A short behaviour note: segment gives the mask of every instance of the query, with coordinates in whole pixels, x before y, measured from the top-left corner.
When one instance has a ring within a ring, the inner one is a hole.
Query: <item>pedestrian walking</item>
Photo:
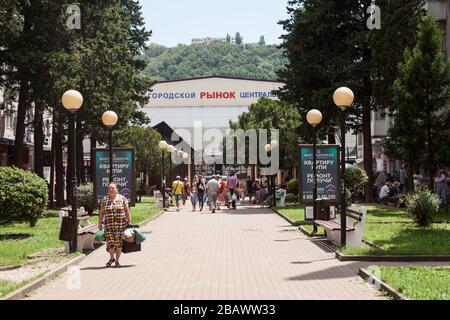
[[[197,194],[199,205],[199,210],[202,211],[204,206],[205,197],[205,193],[206,187],[204,180],[202,176],[199,176],[199,178],[197,184]]]
[[[183,183],[183,195],[182,197],[183,201],[183,205],[185,205],[188,198],[191,194],[190,193],[190,185],[187,177],[185,177]]]
[[[228,194],[227,181],[227,177],[225,176],[222,177],[222,179],[220,179],[220,174],[219,176],[219,180],[220,186],[217,198],[217,204],[216,208],[217,210],[221,210],[220,207],[221,204],[225,204],[228,208],[230,207]]]
[[[172,186],[172,194],[174,195],[176,204],[176,211],[180,211],[180,201],[182,200],[184,192],[183,182],[181,182],[181,177],[179,176],[177,176],[175,181],[173,181]]]
[[[229,193],[231,197],[231,207],[234,209],[236,209],[237,194],[236,196],[235,191],[235,190],[239,185],[238,180],[236,174],[236,172],[232,172],[230,176],[227,179],[227,186]]]
[[[109,268],[114,262],[116,267],[120,267],[119,259],[122,251],[124,232],[126,230],[127,226],[131,224],[131,216],[127,198],[119,194],[116,184],[112,183],[108,185],[108,195],[102,199],[100,209],[98,226],[100,230],[104,230],[105,239],[107,243],[106,248],[107,252],[110,254],[110,258],[106,265]]]
[[[246,188],[247,196],[249,197],[249,201],[250,203],[252,202],[252,198],[254,194],[254,181],[252,180],[250,176],[249,175],[246,181]]]
[[[195,212],[196,210],[198,198],[197,182],[198,184],[197,176],[195,176],[193,181],[191,185],[191,189],[190,192],[191,198],[190,198],[193,210],[191,211]]]
[[[208,197],[210,209],[214,214],[217,206],[217,198],[220,187],[219,179],[220,179],[219,175],[215,175],[214,178],[209,181],[208,182],[206,186]]]

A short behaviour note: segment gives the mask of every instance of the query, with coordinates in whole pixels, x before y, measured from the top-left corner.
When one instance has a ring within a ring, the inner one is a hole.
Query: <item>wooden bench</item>
[[[85,215],[78,218],[80,223],[77,234],[77,251],[82,252],[85,250],[94,250],[94,242],[95,234],[99,231],[98,224],[89,223],[88,218],[90,216]],[[64,241],[65,248],[65,252],[70,252],[69,243],[70,242]]]
[[[367,210],[365,207],[361,207],[361,211],[357,211],[355,205],[352,205],[352,209],[348,208],[346,210],[347,223],[346,230],[346,244],[349,246],[353,246],[357,247],[361,246],[364,230],[365,221]],[[324,228],[327,239],[332,241],[336,244],[341,245],[341,224],[340,220],[314,220],[314,224],[320,226]]]

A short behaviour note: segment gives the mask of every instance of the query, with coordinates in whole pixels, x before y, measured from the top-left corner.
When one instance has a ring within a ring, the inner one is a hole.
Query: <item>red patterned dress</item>
[[[125,206],[128,200],[124,196],[117,194],[113,202],[109,196],[105,196],[102,200],[101,205],[103,210],[104,220],[104,232],[107,243],[106,249],[108,252],[112,249],[117,250],[121,250],[122,246],[123,238],[123,234],[127,226],[127,220],[126,215]]]

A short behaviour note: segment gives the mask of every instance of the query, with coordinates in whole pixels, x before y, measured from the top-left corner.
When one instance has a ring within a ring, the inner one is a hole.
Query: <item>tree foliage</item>
[[[170,80],[194,77],[213,76],[213,75],[249,78],[266,79],[272,80],[276,78],[276,71],[283,66],[286,60],[282,57],[282,51],[275,46],[269,45],[247,44],[243,47],[238,46],[230,43],[216,42],[206,44],[179,45],[173,48],[168,48],[158,45],[153,44],[146,50],[143,59],[149,64],[145,70],[145,74],[157,80]]]
[[[293,168],[296,164],[296,154],[299,141],[297,129],[302,121],[297,109],[293,106],[285,102],[268,99],[263,97],[256,103],[249,106],[249,111],[241,114],[236,122],[230,122],[231,129],[264,129],[268,130],[273,129],[279,129],[280,168]]]
[[[443,129],[448,128],[450,112],[448,105],[448,101],[450,97],[450,82],[449,77],[450,63],[446,61],[441,46],[441,33],[434,18],[428,16],[421,24],[419,29],[417,46],[412,50],[407,49],[404,53],[403,61],[399,66],[399,75],[394,83],[393,92],[393,112],[394,124],[390,130],[386,146],[389,154],[407,165],[410,170],[416,170],[422,166],[426,166],[430,179],[430,188],[434,187],[432,178],[438,163],[438,154],[448,154],[449,136]],[[439,163],[444,165],[449,163],[448,159],[439,159],[445,163]]]
[[[331,139],[335,133],[335,127],[338,123],[338,108],[333,104],[332,97],[334,90],[341,86],[347,86],[357,93],[361,86],[362,63],[366,62],[362,58],[361,38],[365,28],[364,9],[360,1],[355,0],[337,1],[309,0],[292,0],[288,4],[289,19],[279,22],[287,33],[282,36],[283,42],[281,46],[284,50],[289,62],[285,68],[278,72],[279,79],[287,85],[280,90],[280,97],[297,106],[301,115],[305,117],[309,110],[315,108],[320,110],[323,115],[323,124],[321,128]]]
[[[142,172],[146,174],[153,175],[159,173],[161,164],[159,160],[161,157],[161,151],[158,146],[158,144],[161,139],[160,133],[151,127],[130,126],[122,130],[114,132],[114,140],[117,146],[124,147],[131,147],[135,149],[136,165],[137,172]]]

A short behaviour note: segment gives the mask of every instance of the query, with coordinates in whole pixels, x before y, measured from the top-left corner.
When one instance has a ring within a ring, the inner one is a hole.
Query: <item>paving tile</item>
[[[333,253],[327,253],[298,231],[282,231],[294,229],[269,209],[242,206],[233,211],[222,209],[217,214],[193,212],[186,205],[181,212],[168,212],[144,227],[142,231],[152,231],[148,239],[143,243],[141,252],[122,255],[121,262],[124,268],[102,268],[109,258],[103,247],[91,254],[80,264],[81,290],[72,290],[66,285],[72,275],[67,273],[35,292],[31,299],[222,299],[228,300],[245,299],[253,300],[262,299],[272,300],[283,299],[383,299],[376,290],[368,287],[356,274],[359,268],[368,264],[343,262],[334,259]]]

